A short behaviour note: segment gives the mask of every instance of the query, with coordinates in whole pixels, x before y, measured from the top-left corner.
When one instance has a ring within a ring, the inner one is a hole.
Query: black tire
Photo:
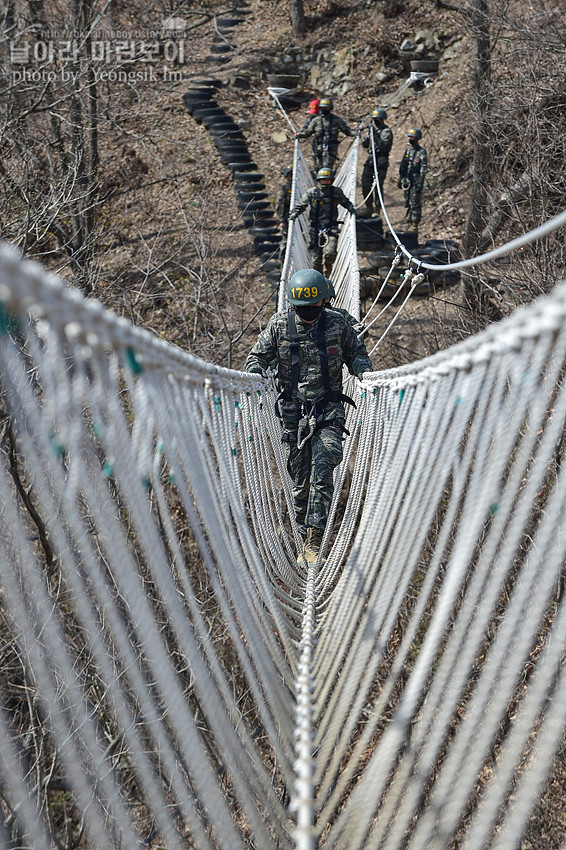
[[[245,142],[237,139],[232,140],[228,140],[216,137],[215,137],[213,142],[219,152],[233,152],[237,157],[240,153],[244,154],[249,152]]]
[[[439,65],[439,61],[434,59],[420,59],[418,60],[411,60],[409,64],[411,71],[417,71],[425,73],[434,73],[438,71]]]
[[[252,174],[256,168],[257,170],[257,164],[251,160],[245,159],[247,160],[242,160],[226,162],[224,163],[227,168],[233,172],[239,173],[243,173],[249,170]]]
[[[233,51],[233,47],[231,45],[227,44],[223,41],[220,43],[212,43],[210,49],[211,54],[227,54]]]
[[[252,201],[238,201],[237,205],[239,209],[245,212],[254,212],[261,210],[268,210],[271,206],[269,201],[256,200]]]
[[[301,84],[301,78],[299,75],[281,74],[267,74],[267,84],[269,87],[278,88],[295,89]]]
[[[204,101],[208,101],[213,98],[215,93],[215,89],[211,87],[199,87],[195,86],[190,88],[185,95],[191,98],[199,98]]]
[[[191,87],[208,88],[219,88],[223,85],[223,81],[219,78],[209,78],[207,79],[198,79],[191,82]]]
[[[238,202],[259,201],[265,200],[269,198],[269,194],[265,191],[243,190],[238,190],[237,195]]]
[[[255,184],[241,183],[243,184],[237,183],[237,198],[243,200],[264,199],[270,196],[268,194],[265,190],[265,186],[260,183]]]
[[[243,138],[242,130],[239,125],[225,116],[221,117],[219,116],[218,118],[209,122],[208,128],[211,135],[217,135],[221,136],[228,133],[238,133]]]
[[[262,270],[267,273],[270,272],[277,271],[281,269],[281,265],[279,261],[273,258],[266,261],[262,262]]]
[[[236,171],[233,175],[235,181],[242,183],[258,183],[263,180],[265,175],[263,173],[256,171]]]
[[[220,116],[223,115],[223,111],[218,107],[213,106],[209,108],[204,108],[200,107],[192,111],[192,115],[194,119],[197,123],[206,125],[204,120],[211,118],[216,119]]]
[[[398,238],[404,247],[410,250],[418,247],[418,235],[411,231],[396,231]],[[395,247],[396,243],[392,235],[388,233],[384,239]]]
[[[220,157],[225,164],[236,163],[248,163],[252,162],[251,157],[246,149],[238,151],[227,150],[219,152]],[[257,167],[255,164],[253,168]]]
[[[370,264],[371,268],[379,268],[391,263],[395,256],[395,251],[378,251],[376,252],[370,253],[367,259]]]
[[[211,54],[213,55],[206,56],[204,60],[204,64],[210,64],[214,63],[218,65],[224,63],[231,61],[231,56],[226,54]]]
[[[196,99],[192,99],[185,96],[184,95],[183,100],[186,110],[192,115],[195,110],[201,109],[205,107],[205,103],[200,96]]]
[[[275,220],[267,211],[256,211],[252,213],[243,212],[243,223],[246,228],[260,230],[267,232],[271,235],[278,231]]]

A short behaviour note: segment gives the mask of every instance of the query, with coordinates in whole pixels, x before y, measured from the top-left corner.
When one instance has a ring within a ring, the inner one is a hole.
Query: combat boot
[[[313,564],[317,561],[324,534],[324,529],[308,527],[303,554],[304,558],[309,564]],[[321,563],[324,563],[326,559],[321,559]]]
[[[372,217],[373,213],[373,204],[370,202],[366,202],[362,210],[362,214],[363,216]]]

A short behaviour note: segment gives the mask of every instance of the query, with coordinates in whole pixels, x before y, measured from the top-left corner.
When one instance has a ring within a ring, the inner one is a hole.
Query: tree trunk
[[[476,40],[476,58],[474,80],[474,87],[476,112],[471,200],[463,247],[466,256],[472,256],[477,250],[484,227],[487,211],[487,191],[491,153],[492,131],[490,117],[491,108],[490,89],[490,75],[491,57],[489,0],[473,0],[471,12],[472,25]],[[464,293],[471,306],[478,308],[481,300],[481,283],[475,275],[467,276],[464,285]]]
[[[293,33],[296,37],[306,31],[304,12],[303,0],[291,0],[291,16]]]

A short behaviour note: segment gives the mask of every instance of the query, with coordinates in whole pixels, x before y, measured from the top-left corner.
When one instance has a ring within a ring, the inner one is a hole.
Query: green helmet
[[[412,138],[419,140],[422,138],[422,133],[420,129],[415,128],[411,128],[408,132],[407,136],[411,139]]]
[[[285,166],[282,170],[282,174],[285,178],[286,177],[293,172],[293,167],[291,166]]]
[[[377,108],[372,111],[372,117],[384,120],[388,119],[387,118],[387,113],[385,109],[379,108]]]
[[[320,101],[319,106],[319,110],[322,111],[326,110],[331,111],[333,108],[333,103],[331,98],[322,98]]]
[[[327,288],[326,294],[324,296],[324,300],[334,298],[336,294],[335,291],[334,287],[330,279],[325,277],[325,281]]]
[[[288,282],[287,291],[287,299],[290,304],[297,305],[301,305],[314,304],[329,296],[325,294],[328,290],[326,279],[321,272],[311,268],[296,271]]]
[[[316,178],[317,181],[323,179],[329,179],[333,180],[334,176],[333,170],[327,167],[322,167],[317,171]]]

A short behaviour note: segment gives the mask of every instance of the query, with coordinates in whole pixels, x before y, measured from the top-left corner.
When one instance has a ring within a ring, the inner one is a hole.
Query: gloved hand
[[[300,137],[300,131],[298,131],[294,133],[294,139],[299,139]]]

